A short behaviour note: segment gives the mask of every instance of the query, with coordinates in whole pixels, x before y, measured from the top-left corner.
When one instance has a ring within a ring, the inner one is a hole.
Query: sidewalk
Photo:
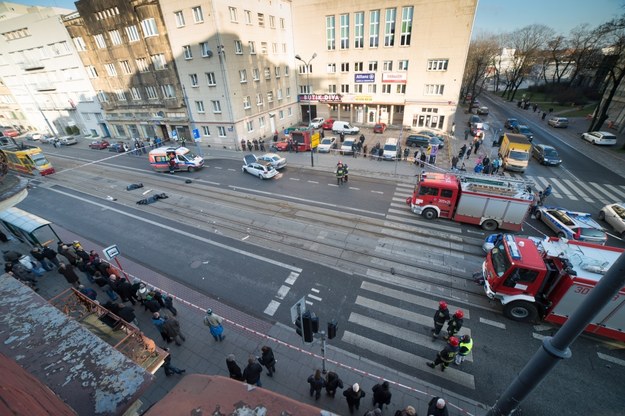
[[[294,328],[257,318],[196,292],[166,276],[123,257],[119,257],[121,265],[130,278],[137,277],[154,287],[175,297],[174,305],[178,310],[178,320],[187,339],[183,346],[169,345],[173,365],[186,369],[188,374],[196,373],[228,376],[225,359],[229,353],[235,354],[238,364],[243,368],[250,353],[258,357],[262,345],[268,345],[273,349],[277,360],[275,377],[270,378],[263,374],[262,379],[263,387],[339,415],[349,414],[346,403],[340,392],[334,400],[323,394],[317,402],[308,395],[307,377],[322,366],[320,340],[311,347],[304,347]],[[362,400],[359,415],[371,408],[372,386],[385,379],[390,382],[393,395],[391,404],[385,412],[389,414],[408,405],[414,406],[419,414],[425,414],[429,400],[433,395],[447,399],[450,415],[482,415],[486,413],[485,406],[474,401],[420,380],[408,374],[401,373],[332,346],[329,340],[326,349],[326,369],[337,372],[347,386],[358,382],[367,396]],[[180,376],[166,377],[160,369],[153,384],[142,397],[141,412],[162,398],[178,381]],[[39,294],[47,300],[70,288],[64,278],[53,270],[42,277],[39,284]],[[225,319],[224,323],[226,340],[216,344],[201,321],[208,306]],[[135,309],[141,330],[160,345],[165,346],[151,320],[151,314],[137,305]],[[97,249],[101,254],[103,247],[85,238],[55,225],[55,229],[64,242],[79,240],[86,250]],[[23,253],[30,251],[28,246],[15,239],[2,244],[2,250],[13,250]],[[98,293],[98,300],[105,302],[109,299],[96,285],[90,285],[84,275],[80,273],[81,283],[94,288]],[[362,160],[362,164],[371,163],[390,166],[394,164]]]

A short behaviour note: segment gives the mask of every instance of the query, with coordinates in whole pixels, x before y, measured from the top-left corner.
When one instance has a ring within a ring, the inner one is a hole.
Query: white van
[[[342,133],[345,134],[358,134],[359,132],[359,128],[355,126],[350,125],[350,123],[343,121],[335,121],[333,124],[332,129],[333,133],[338,134]]]
[[[383,149],[383,156],[382,156],[384,160],[393,160],[400,159],[401,155],[401,150],[398,139],[394,138],[388,138],[385,143]]]

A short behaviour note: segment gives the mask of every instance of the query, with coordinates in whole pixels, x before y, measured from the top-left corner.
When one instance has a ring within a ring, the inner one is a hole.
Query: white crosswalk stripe
[[[593,186],[597,189],[602,193],[606,195],[611,201],[617,201],[619,198],[615,196],[611,193],[606,190],[603,186],[598,184],[594,182],[589,182],[589,184]]]
[[[579,188],[570,180],[566,179],[563,179],[563,183],[564,182],[587,202],[595,202],[590,198]]]
[[[555,178],[551,178],[551,182],[553,187],[556,189],[560,189],[562,190],[561,194],[568,199],[573,200],[578,200],[578,198],[569,191],[565,186],[561,184],[559,180]]]
[[[625,199],[625,191],[622,191],[614,185],[606,184],[605,186],[611,190],[616,194],[617,194],[622,198],[619,200],[624,201]],[[615,200],[614,202],[616,202]]]

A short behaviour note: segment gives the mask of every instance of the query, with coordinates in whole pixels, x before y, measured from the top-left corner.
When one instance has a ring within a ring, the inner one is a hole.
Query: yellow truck
[[[499,150],[499,154],[503,161],[502,166],[505,170],[515,171],[523,173],[527,168],[531,153],[531,144],[525,135],[519,134],[515,134],[506,132],[503,136]]]

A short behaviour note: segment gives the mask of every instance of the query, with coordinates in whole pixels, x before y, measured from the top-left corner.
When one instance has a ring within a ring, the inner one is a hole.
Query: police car
[[[549,207],[540,207],[536,212],[535,216],[544,223],[556,233],[558,237],[604,245],[607,240],[607,235],[599,224],[591,218],[591,214],[587,213],[569,211],[563,208]]]

